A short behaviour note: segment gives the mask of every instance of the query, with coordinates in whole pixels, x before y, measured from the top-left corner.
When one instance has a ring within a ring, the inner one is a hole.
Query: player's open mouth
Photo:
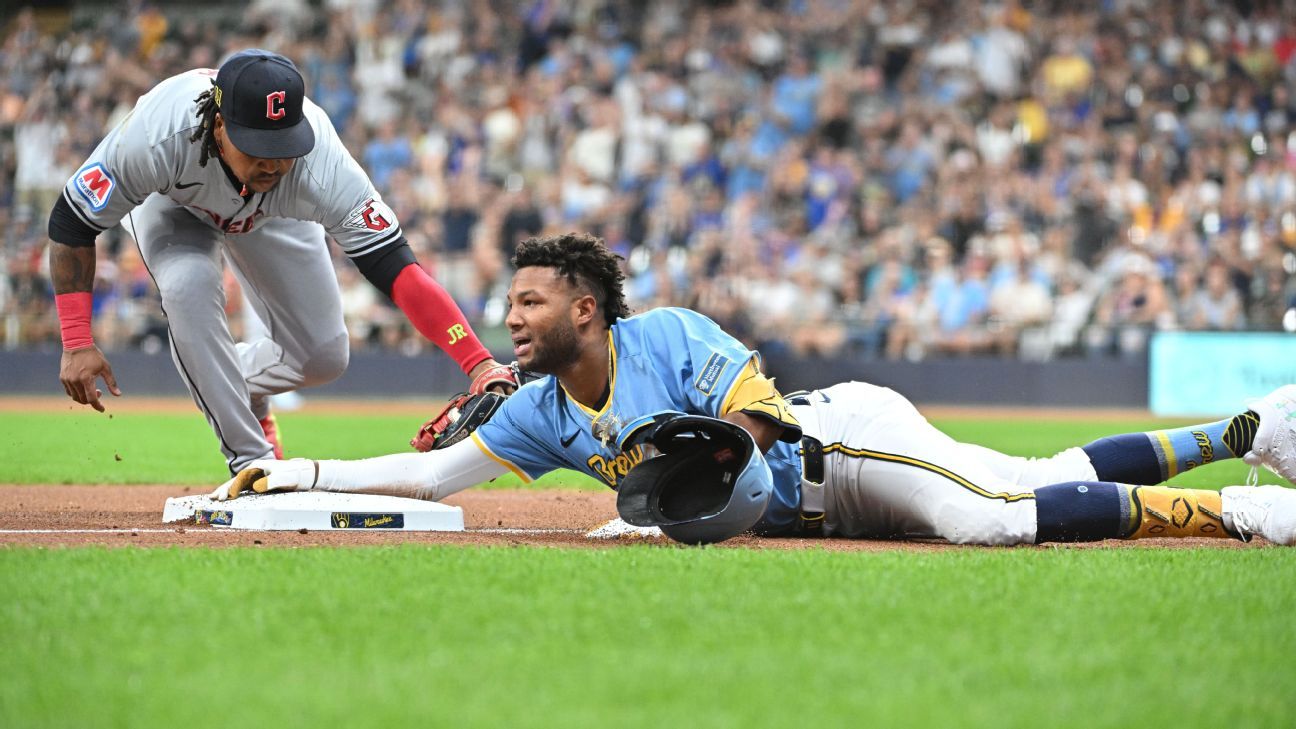
[[[514,356],[521,357],[529,353],[531,346],[531,340],[528,338],[520,338],[513,341],[514,347]]]

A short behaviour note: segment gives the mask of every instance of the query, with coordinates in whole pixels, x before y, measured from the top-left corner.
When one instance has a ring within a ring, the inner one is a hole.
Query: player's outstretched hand
[[[96,381],[101,376],[109,391],[116,397],[122,394],[118,387],[110,365],[100,349],[96,345],[85,348],[62,352],[60,366],[60,379],[68,396],[78,403],[91,405],[97,411],[104,412],[105,408],[100,399],[102,392],[97,388]]]
[[[264,459],[254,461],[232,478],[215,489],[208,497],[220,501],[237,498],[240,494],[251,493],[260,494],[279,491],[303,491],[313,489],[318,477],[318,464],[312,460],[301,458],[286,460]]]

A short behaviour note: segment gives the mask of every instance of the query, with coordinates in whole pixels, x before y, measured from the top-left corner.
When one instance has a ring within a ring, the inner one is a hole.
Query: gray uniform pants
[[[321,225],[274,217],[251,233],[226,236],[165,196],[154,194],[128,216],[127,223],[161,295],[161,304],[168,321],[173,359],[194,400],[214,430],[232,473],[258,458],[274,457],[257,419],[268,415],[267,396],[334,380],[346,369],[349,353],[338,285]],[[234,343],[226,316],[222,249],[264,329],[253,341]]]

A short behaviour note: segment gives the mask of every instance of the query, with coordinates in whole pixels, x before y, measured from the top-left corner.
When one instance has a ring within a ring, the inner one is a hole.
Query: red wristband
[[[450,295],[417,264],[411,263],[401,270],[392,285],[392,299],[404,313],[417,330],[451,356],[466,374],[483,361],[490,358],[490,354],[469,326],[461,310]]]
[[[60,324],[63,346],[68,351],[94,346],[91,324],[93,300],[91,292],[72,292],[55,295],[55,302]]]

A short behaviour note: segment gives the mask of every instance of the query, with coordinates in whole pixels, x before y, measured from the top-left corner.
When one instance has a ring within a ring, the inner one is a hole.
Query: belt
[[[801,500],[798,527],[798,534],[815,537],[823,536],[823,527],[825,516],[825,500],[824,487],[825,475],[823,445],[817,438],[806,435],[802,437],[800,453],[802,461]]]

